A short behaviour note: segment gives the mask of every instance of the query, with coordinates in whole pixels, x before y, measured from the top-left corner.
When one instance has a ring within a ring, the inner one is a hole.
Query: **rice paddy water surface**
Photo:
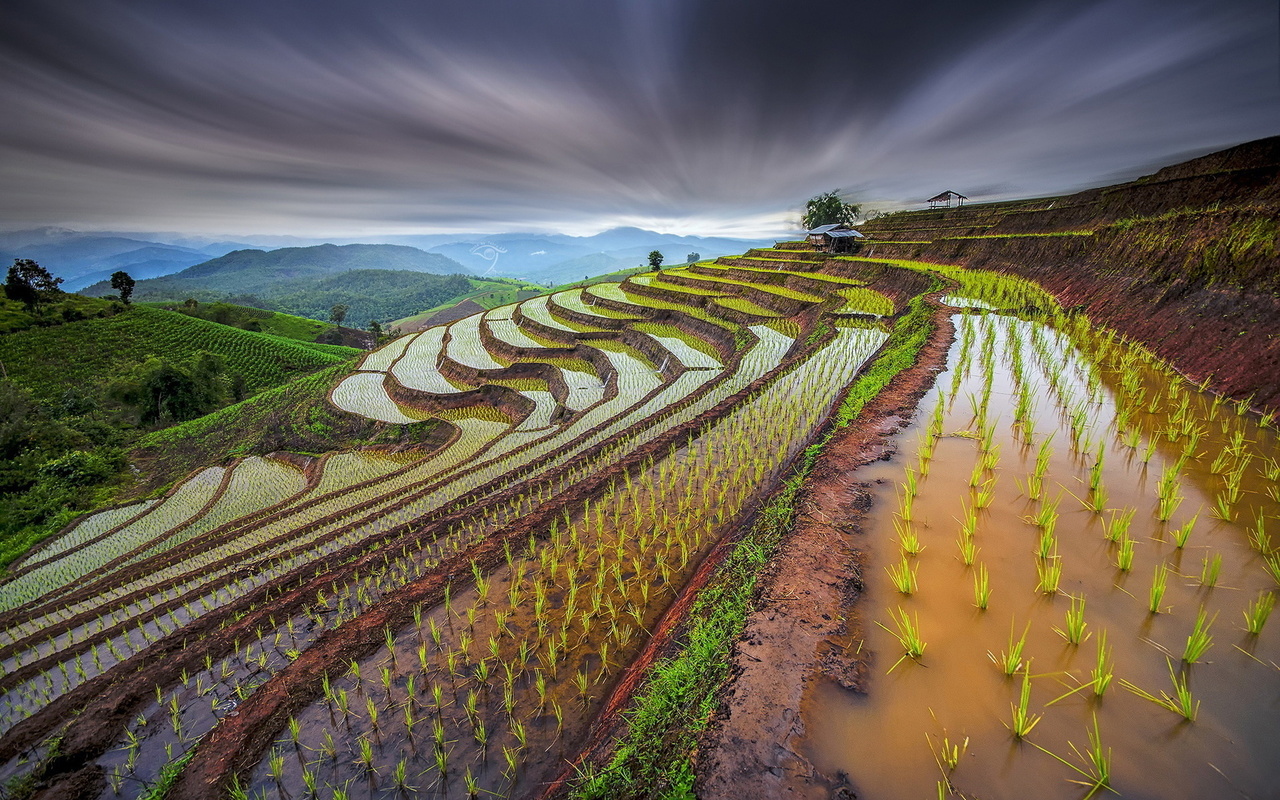
[[[1276,797],[1280,772],[1280,620],[1266,621],[1280,575],[1272,541],[1280,526],[1280,449],[1274,428],[1261,427],[1232,403],[1206,394],[1137,349],[1077,319],[1051,314],[1025,319],[985,311],[955,316],[959,335],[935,388],[925,397],[893,460],[869,465],[857,478],[876,483],[874,510],[852,545],[869,552],[859,631],[844,646],[873,654],[864,694],[816,681],[803,708],[806,753],[826,775],[845,774],[860,798],[1076,798],[1116,793],[1128,798]],[[960,294],[949,302],[991,309],[1001,304]]]

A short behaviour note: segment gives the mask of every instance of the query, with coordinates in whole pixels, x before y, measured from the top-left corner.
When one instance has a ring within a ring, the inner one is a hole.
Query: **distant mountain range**
[[[439,234],[378,237],[372,244],[396,245],[444,255],[465,268],[453,271],[524,278],[530,281],[555,284],[645,263],[651,249],[663,252],[666,264],[682,263],[691,252],[706,258],[741,252],[765,243],[760,240],[663,234],[632,227],[620,227],[582,238],[563,234]],[[284,236],[251,236],[239,241],[214,240],[180,234],[125,232],[82,232],[65,228],[49,227],[0,234],[0,264],[8,264],[15,258],[32,258],[64,281],[65,290],[78,291],[122,270],[139,280],[171,275],[237,251],[309,250],[318,245],[344,246],[369,243],[340,238],[328,242]],[[396,265],[405,262],[392,259],[390,263],[349,266],[344,268],[415,269]]]
[[[406,246],[355,244],[342,246],[327,244],[310,247],[295,247],[266,251],[254,249],[238,250],[165,276],[137,281],[133,298],[138,301],[182,301],[190,297],[200,302],[227,301],[324,320],[336,304],[348,305],[352,322],[363,327],[370,319],[391,320],[434,306],[474,290],[466,268],[445,256]],[[82,289],[82,293],[93,296],[115,294],[106,280]]]
[[[48,227],[0,234],[0,257],[6,266],[16,258],[34,259],[55,275],[64,279],[63,289],[76,291],[105,278],[117,270],[124,270],[136,279],[140,279],[171,274],[243,246],[230,242],[211,243],[198,248],[159,242],[116,233],[90,233],[61,228]]]

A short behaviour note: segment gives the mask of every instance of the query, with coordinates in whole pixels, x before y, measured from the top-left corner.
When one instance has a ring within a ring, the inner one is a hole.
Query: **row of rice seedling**
[[[878,622],[862,646],[877,649],[879,665],[866,699],[851,704],[837,689],[820,689],[805,725],[813,734],[817,766],[828,774],[844,768],[866,792],[1065,797],[1117,788],[1163,796],[1211,796],[1262,791],[1276,779],[1274,766],[1257,757],[1280,730],[1251,710],[1276,682],[1277,639],[1264,630],[1279,576],[1268,575],[1264,525],[1201,514],[1215,482],[1235,482],[1255,521],[1280,514],[1280,503],[1264,495],[1250,465],[1278,448],[1275,435],[1236,415],[1222,415],[1213,402],[1177,376],[1144,364],[1149,354],[1125,355],[1126,345],[1074,315],[1059,314],[1031,287],[980,274],[964,276],[978,301],[953,294],[955,304],[1022,310],[1038,308],[1052,328],[1007,317],[964,315],[946,376],[922,406],[918,446],[908,452],[895,515],[877,515],[876,548],[897,540],[900,554],[879,557],[885,565],[868,590]],[[888,743],[953,736],[959,731],[971,758],[939,761],[937,747],[903,748]],[[1158,386],[1161,404],[1138,411],[1130,403]],[[940,782],[929,777],[931,762],[943,770]],[[1125,693],[1106,692],[1116,675]]]
[[[384,422],[395,424],[410,424],[422,421],[423,416],[411,416],[405,412],[409,410],[394,401],[388,394],[384,384],[385,374],[380,372],[359,372],[351,375],[341,381],[332,391],[331,398],[333,404],[344,411]]]
[[[646,370],[629,370],[633,374],[637,374],[644,376]],[[321,504],[320,509],[321,512],[326,512],[330,511],[329,507],[324,506],[324,504]],[[129,586],[125,586],[125,589],[130,590],[136,590],[138,586],[134,585]],[[294,539],[292,544],[296,544],[296,539]],[[210,559],[206,559],[206,561],[210,561]]]
[[[856,333],[865,335],[866,332],[862,331],[857,331]]]
[[[896,311],[892,300],[880,292],[864,287],[849,287],[835,292],[845,301],[843,305],[837,309],[837,313],[861,313],[879,316],[891,316]]]
[[[41,596],[56,592],[119,555],[154,539],[157,535],[188,522],[217,498],[224,486],[225,468],[211,466],[192,477],[146,516],[120,529],[109,537],[65,551],[58,558],[0,585],[0,610],[8,610]]]
[[[49,560],[70,549],[78,547],[95,540],[132,521],[159,502],[159,499],[149,499],[143,501],[97,512],[79,519],[67,530],[44,546],[31,552],[23,559],[10,566],[9,573],[29,569],[31,565]]]
[[[535,558],[490,579],[481,578],[464,597],[480,604],[480,612],[453,600],[452,627],[434,617],[400,635],[400,644],[361,665],[359,680],[335,682],[335,696],[359,694],[359,685],[412,657],[415,642],[435,641],[435,666],[415,681],[423,700],[398,699],[393,689],[388,708],[371,716],[396,730],[399,709],[422,703],[411,715],[424,720],[443,712],[449,765],[440,773],[439,750],[426,741],[413,756],[378,745],[377,738],[400,743],[413,732],[372,734],[370,713],[361,715],[366,726],[322,725],[330,710],[313,707],[302,719],[314,742],[346,739],[348,756],[365,760],[369,771],[395,775],[400,756],[409,759],[410,777],[420,785],[441,780],[464,784],[466,772],[491,791],[505,792],[530,757],[557,746],[565,716],[582,721],[608,670],[609,660],[625,661],[636,625],[591,624],[602,608],[636,609],[629,604],[671,599],[672,576],[679,575],[718,524],[736,515],[771,470],[766,464],[796,453],[842,383],[873,350],[877,339],[854,329],[829,358],[814,358],[660,464],[655,479],[648,474],[615,485],[602,502],[591,504],[566,537],[556,532]],[[448,702],[439,710],[426,699],[435,683],[488,703],[468,712]],[[306,763],[299,768],[326,773],[321,780],[339,787],[350,772],[340,750],[334,758]],[[511,589],[511,575],[548,573],[542,583]],[[798,410],[790,397],[815,395],[817,403]],[[572,626],[548,637],[547,618]],[[264,788],[273,783],[269,758],[260,768]],[[648,626],[656,610],[639,611],[634,622]],[[592,562],[591,542],[613,563]],[[599,588],[615,592],[616,600],[597,600]],[[860,339],[862,346],[843,357],[836,355]],[[685,537],[700,525],[706,526],[692,544]],[[464,650],[448,643],[459,636],[470,646]],[[510,601],[507,610],[492,611],[493,602]],[[662,549],[641,558],[647,547],[661,545]],[[504,634],[516,632],[508,651]],[[603,582],[577,583],[590,575]]]
[[[83,596],[70,605],[50,604],[33,618],[36,627],[128,599],[99,624],[91,622],[80,630],[97,632],[77,642],[54,642],[30,652],[33,657],[69,646],[57,670],[39,675],[42,689],[27,681],[17,710],[5,724],[32,712],[65,690],[148,645],[154,638],[183,625],[329,554],[339,555],[384,532],[388,533],[463,498],[485,484],[497,487],[528,479],[597,444],[619,439],[583,470],[596,468],[674,424],[693,416],[775,366],[794,344],[794,339],[764,326],[749,335],[755,340],[730,376],[718,370],[682,374],[667,386],[642,355],[619,348],[604,350],[618,377],[602,407],[614,401],[612,425],[607,415],[591,419],[592,405],[573,422],[516,448],[495,446],[508,438],[496,432],[461,439],[432,458],[436,465],[411,464],[344,487],[345,480],[335,477],[330,484],[340,486],[331,496],[312,492],[286,514],[246,526],[242,535],[229,526],[219,544],[157,569],[154,573],[114,585],[104,583],[101,593]],[[363,576],[320,604],[334,612],[331,622],[316,624],[325,612],[318,606],[301,626],[299,619],[282,620],[274,634],[267,630],[229,665],[225,660],[207,665],[208,675],[184,675],[188,680],[215,682],[214,670],[243,677],[245,671],[268,673],[308,646],[318,632],[355,616],[384,593],[420,574],[439,558],[464,548],[491,527],[527,511],[537,499],[523,496],[499,513],[442,538],[423,554],[408,548],[376,578]],[[573,484],[577,470],[557,480],[562,488]],[[209,725],[217,719],[216,707],[203,712]],[[640,309],[650,301],[623,294]],[[253,553],[246,578],[242,554]],[[250,681],[237,683],[240,692],[251,692]],[[184,736],[200,726],[184,723]],[[487,447],[489,461],[475,459]],[[531,432],[501,431],[513,437]],[[475,504],[484,495],[465,500]]]

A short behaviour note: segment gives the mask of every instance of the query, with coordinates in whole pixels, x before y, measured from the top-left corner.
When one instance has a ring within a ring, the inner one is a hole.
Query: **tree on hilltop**
[[[126,271],[117,271],[112,274],[110,280],[111,287],[117,291],[121,301],[126,305],[130,305],[130,299],[135,288],[136,282]]]
[[[648,259],[649,266],[653,269],[659,269],[664,260],[663,254],[657,250],[649,252]]]
[[[9,268],[4,286],[5,295],[9,299],[21,302],[28,311],[32,311],[41,303],[61,294],[59,286],[63,282],[63,278],[54,278],[47,270],[31,259],[15,259],[14,264]]]
[[[823,225],[838,224],[849,226],[855,222],[861,210],[860,205],[842,200],[838,189],[814,197],[807,201],[805,213],[802,217],[802,224],[806,229],[811,230]]]
[[[690,252],[687,257],[687,264],[694,264],[702,259],[700,253],[696,252]]]
[[[349,305],[339,303],[332,306],[330,312],[330,318],[333,323],[340,326],[344,321],[349,310]]]

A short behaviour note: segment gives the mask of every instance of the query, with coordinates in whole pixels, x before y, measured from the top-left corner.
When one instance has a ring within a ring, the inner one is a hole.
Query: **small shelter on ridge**
[[[950,207],[953,199],[956,200],[956,206],[960,208],[969,198],[951,190],[947,190],[929,199],[930,208],[936,208],[941,206]]]
[[[865,238],[863,234],[842,224],[829,224],[818,227],[807,232],[807,242],[827,252],[853,252],[857,249],[861,239]]]

